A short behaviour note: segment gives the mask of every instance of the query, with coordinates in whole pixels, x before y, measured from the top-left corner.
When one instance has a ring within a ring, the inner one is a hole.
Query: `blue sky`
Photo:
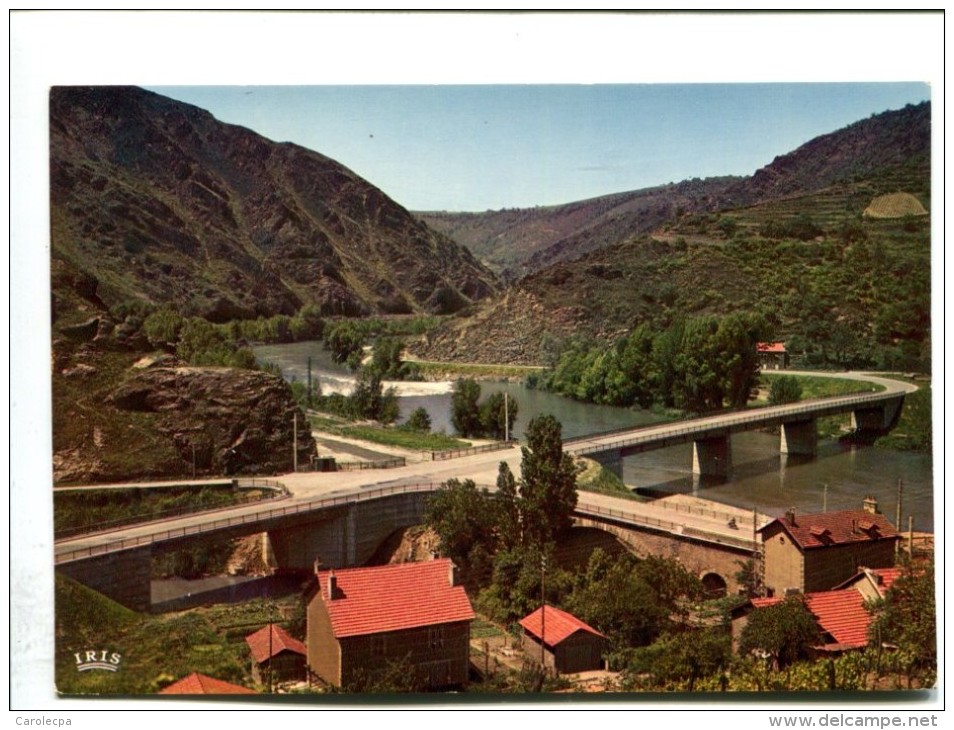
[[[930,99],[930,86],[919,83],[740,83],[732,84],[545,85],[153,86],[150,90],[204,108],[222,121],[245,126],[275,141],[292,141],[343,163],[409,209],[469,211],[557,204],[697,177],[749,174],[818,135],[829,133],[872,114]]]

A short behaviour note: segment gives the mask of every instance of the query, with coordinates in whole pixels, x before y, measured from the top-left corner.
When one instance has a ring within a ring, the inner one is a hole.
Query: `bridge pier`
[[[729,436],[725,435],[701,439],[693,441],[693,450],[692,473],[701,476],[728,477],[731,467],[731,446]]]
[[[857,409],[852,411],[851,426],[855,431],[879,433],[890,430],[897,422],[903,403],[903,398],[898,398],[870,408]]]
[[[783,423],[781,427],[780,452],[784,454],[814,456],[817,449],[817,431],[815,418],[810,420]]]
[[[151,609],[151,570],[152,552],[149,545],[143,547],[106,553],[102,555],[60,564],[55,567],[57,571],[133,610],[147,612]]]

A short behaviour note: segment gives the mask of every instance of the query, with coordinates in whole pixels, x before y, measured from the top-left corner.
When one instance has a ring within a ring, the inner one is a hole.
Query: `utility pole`
[[[297,433],[297,409],[293,417],[293,471],[297,473],[298,469],[298,463],[297,442],[298,438]]]
[[[897,507],[896,508],[896,519],[895,524],[897,529],[901,529],[902,509],[902,504],[903,482],[899,477],[898,482]],[[896,556],[900,550],[900,540],[895,542],[896,550]]]
[[[546,606],[545,587],[546,556],[544,553],[541,557],[541,659],[541,670],[545,671],[545,610]]]
[[[509,391],[505,391],[505,442],[509,442]]]

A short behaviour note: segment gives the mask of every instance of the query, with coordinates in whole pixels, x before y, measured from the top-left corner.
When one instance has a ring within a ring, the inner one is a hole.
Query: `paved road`
[[[495,485],[500,462],[505,460],[516,477],[520,475],[521,449],[516,448],[480,453],[449,460],[412,463],[395,469],[320,473],[293,473],[273,478],[288,488],[290,496],[281,500],[281,506],[292,508],[320,498],[333,497],[345,499],[358,498],[363,493],[384,487],[400,487],[406,485],[439,484],[451,479],[472,479],[479,485]],[[71,551],[102,548],[122,540],[143,539],[160,531],[200,529],[202,525],[225,518],[247,518],[266,509],[280,505],[276,502],[220,510],[212,514],[201,514],[132,526],[111,532],[59,540],[55,544],[55,553],[60,555]],[[723,517],[714,518],[702,515],[680,514],[675,520],[671,509],[661,504],[639,502],[582,492],[580,500],[581,509],[588,506],[594,510],[614,510],[627,515],[636,523],[657,520],[680,524],[685,527],[723,535],[728,539],[738,535],[738,531],[731,531]],[[862,373],[845,372],[830,376],[867,380],[885,386],[887,394],[909,393],[918,388],[914,385]],[[571,453],[589,450],[598,439],[579,439],[567,443],[566,450]],[[650,433],[654,430],[684,428],[688,422],[638,429],[640,434]],[[754,411],[730,415],[721,418],[749,417]],[[622,434],[615,434],[613,438],[619,439]],[[800,373],[816,376],[820,373]],[[830,403],[840,399],[825,399]],[[752,521],[750,512],[745,519]]]

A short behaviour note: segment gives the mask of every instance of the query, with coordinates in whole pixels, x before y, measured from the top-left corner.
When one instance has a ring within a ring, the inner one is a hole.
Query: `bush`
[[[769,397],[769,403],[772,405],[779,405],[801,401],[802,395],[802,387],[800,382],[796,376],[787,375],[773,378],[770,388]]]

